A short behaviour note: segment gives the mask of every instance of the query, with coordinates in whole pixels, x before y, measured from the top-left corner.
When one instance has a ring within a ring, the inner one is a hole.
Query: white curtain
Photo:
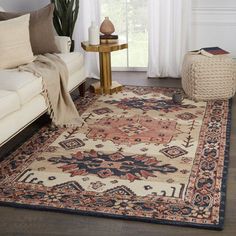
[[[182,62],[184,55],[187,51],[189,47],[189,38],[191,23],[191,0],[149,0],[149,54],[148,77],[180,77]]]
[[[84,41],[88,41],[88,29],[91,24],[92,21],[95,21],[98,26],[100,25],[100,1],[98,0],[80,0],[80,6],[78,19],[75,28],[73,37],[75,41],[75,51],[79,51],[83,53],[84,54],[85,62],[85,66],[87,71],[87,75],[86,76],[95,78],[99,78],[99,60],[98,53],[90,52],[84,52],[84,51],[81,47],[81,42]]]

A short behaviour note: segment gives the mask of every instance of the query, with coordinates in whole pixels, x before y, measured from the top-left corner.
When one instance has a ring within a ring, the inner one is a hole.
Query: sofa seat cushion
[[[31,101],[27,103],[18,110],[1,119],[0,120],[0,128],[1,132],[0,139],[0,146],[4,144],[8,139],[15,135],[22,129],[31,123],[38,117],[42,114],[46,112],[47,109],[45,101],[43,96],[41,95],[37,95],[39,96],[34,97]]]
[[[37,77],[31,73],[27,72],[20,72],[15,69],[11,69],[13,70],[0,70],[0,89],[6,90],[13,91],[17,93],[20,99],[20,104],[23,105],[30,101],[33,98],[42,92],[43,88],[42,83],[42,78]]]
[[[71,53],[57,54],[65,63],[67,67],[69,72],[69,76],[70,76],[77,72],[83,67],[84,63],[83,55],[81,53],[77,52],[73,52]]]
[[[19,98],[17,94],[17,93],[5,90],[0,90],[0,119],[6,116],[11,113],[16,111],[20,109],[20,103]]]

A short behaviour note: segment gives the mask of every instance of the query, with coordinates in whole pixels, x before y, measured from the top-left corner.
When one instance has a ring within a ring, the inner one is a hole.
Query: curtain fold
[[[100,77],[99,68],[99,58],[98,53],[85,52],[81,47],[81,42],[84,41],[88,41],[88,29],[91,24],[92,21],[95,21],[98,26],[100,25],[100,0],[80,0],[80,6],[78,19],[76,23],[73,37],[75,41],[75,51],[79,51],[79,52],[83,53],[85,60],[86,75],[87,77],[98,78]]]
[[[189,43],[191,23],[191,14],[192,10],[191,5],[191,0],[148,0],[149,22],[149,51],[148,74],[149,77],[180,77],[181,72],[181,68],[184,55],[189,49]]]

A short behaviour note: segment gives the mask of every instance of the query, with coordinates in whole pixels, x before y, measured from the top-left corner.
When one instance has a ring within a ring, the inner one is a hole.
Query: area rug
[[[85,98],[76,100],[76,105],[87,125],[82,128],[61,129],[49,126],[44,127],[34,136],[1,163],[0,182],[0,201],[2,205],[69,212],[95,216],[101,216],[150,222],[215,229],[223,228],[225,201],[225,185],[228,161],[230,122],[230,101],[196,102],[186,99],[179,105],[172,102],[171,95],[178,89],[168,88],[126,87],[123,92],[111,95],[97,96],[88,93]]]

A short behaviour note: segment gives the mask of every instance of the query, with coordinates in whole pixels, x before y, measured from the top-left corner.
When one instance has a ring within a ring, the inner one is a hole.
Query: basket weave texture
[[[182,69],[182,86],[186,94],[192,99],[196,101],[203,101],[219,99],[228,99],[234,96],[236,89],[236,61],[227,55],[221,55],[217,56],[209,57],[203,55],[188,53],[185,56]]]

